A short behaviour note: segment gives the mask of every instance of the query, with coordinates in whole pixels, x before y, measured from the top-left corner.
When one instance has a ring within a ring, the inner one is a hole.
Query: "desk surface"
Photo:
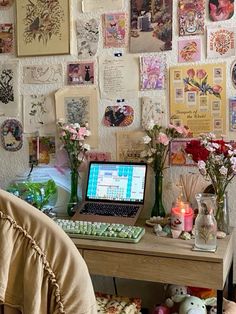
[[[73,241],[82,254],[87,264],[91,274],[95,274],[125,278],[175,284],[195,286],[222,290],[233,259],[233,234],[229,235],[224,239],[218,240],[216,253],[192,251],[193,240],[186,240],[158,237],[153,233],[152,228],[147,226],[145,234],[139,243],[135,244],[104,241],[98,241],[72,238]]]

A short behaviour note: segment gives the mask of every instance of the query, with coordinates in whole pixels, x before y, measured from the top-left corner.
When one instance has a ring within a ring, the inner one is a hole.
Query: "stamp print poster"
[[[170,68],[170,116],[175,115],[175,124],[183,124],[188,126],[193,133],[194,137],[199,135],[199,133],[212,132],[216,133],[218,136],[225,133],[226,129],[226,83],[226,68],[224,63],[219,64],[209,64],[194,66],[188,66],[174,67]]]

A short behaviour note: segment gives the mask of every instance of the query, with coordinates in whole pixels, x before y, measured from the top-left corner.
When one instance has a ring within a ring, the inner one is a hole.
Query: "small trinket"
[[[186,240],[191,240],[191,234],[188,232],[182,232],[182,234],[180,236],[181,239]]]
[[[226,233],[222,231],[217,231],[217,239],[224,239],[226,237]]]

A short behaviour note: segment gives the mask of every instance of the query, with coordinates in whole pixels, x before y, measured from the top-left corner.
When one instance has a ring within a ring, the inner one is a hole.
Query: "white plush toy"
[[[215,300],[215,298],[203,299],[198,298],[198,297],[187,295],[183,295],[181,296],[179,295],[173,298],[175,302],[181,302],[180,305],[179,310],[179,314],[207,314],[206,305],[211,305]]]

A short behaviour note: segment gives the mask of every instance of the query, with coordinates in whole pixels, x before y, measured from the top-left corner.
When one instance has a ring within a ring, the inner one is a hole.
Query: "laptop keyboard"
[[[78,238],[98,240],[112,241],[123,242],[135,243],[139,242],[142,237],[145,233],[145,229],[143,227],[126,225],[122,224],[109,223],[99,222],[79,221],[75,221],[63,219],[57,219],[55,222],[71,237]]]
[[[139,209],[139,206],[130,205],[118,204],[112,204],[98,203],[94,203],[90,202],[92,203],[85,203],[83,208],[80,211],[80,213],[85,214],[99,215],[108,216],[116,216],[127,217],[134,218],[136,214]]]

